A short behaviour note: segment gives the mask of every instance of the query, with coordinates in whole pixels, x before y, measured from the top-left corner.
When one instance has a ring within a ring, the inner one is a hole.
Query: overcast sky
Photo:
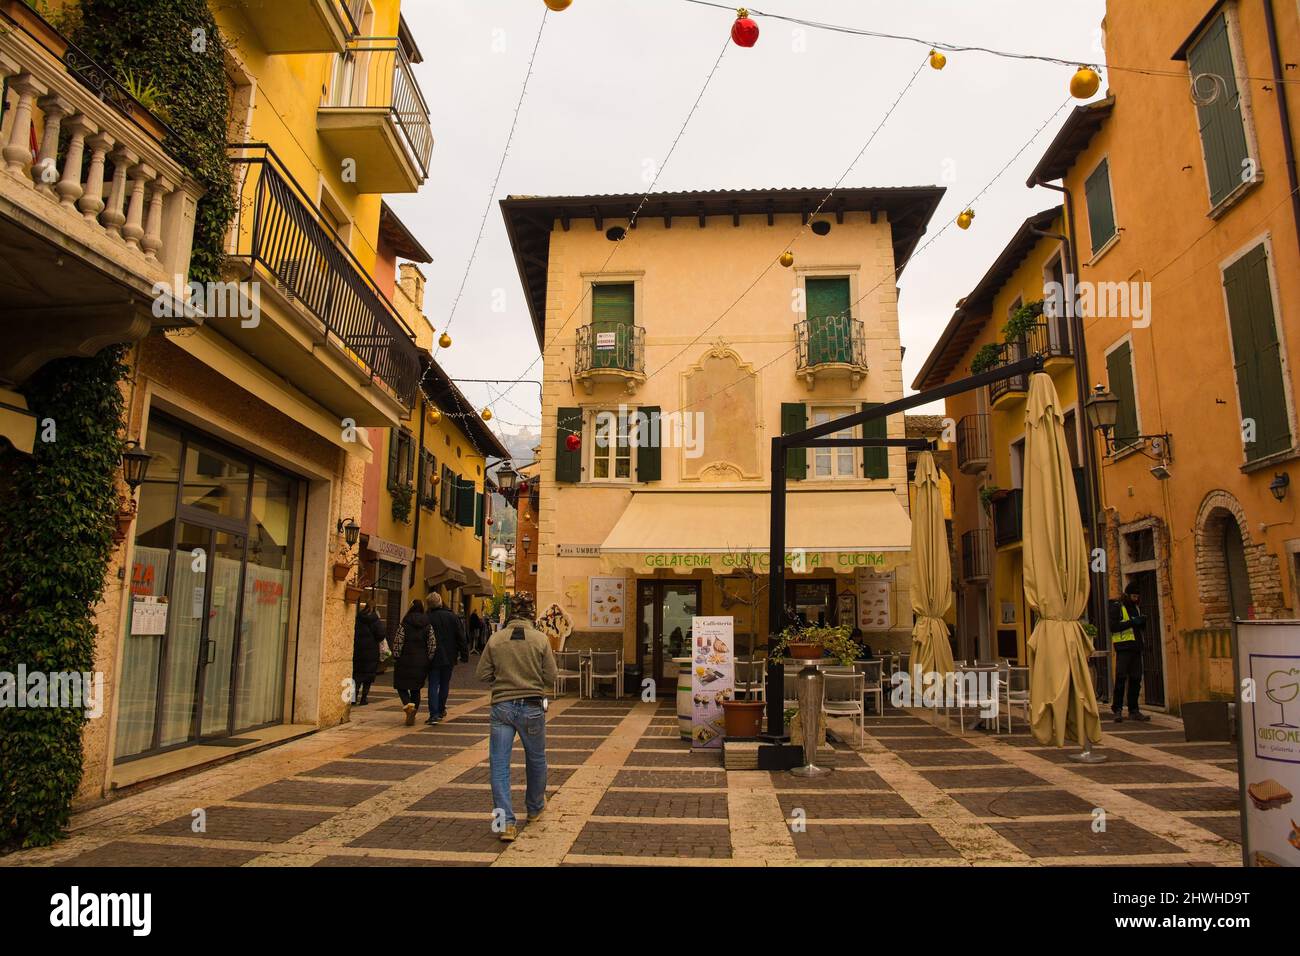
[[[551,195],[642,192],[647,165],[661,166],[728,34],[735,14],[679,0],[575,0],[567,12],[548,14],[519,122],[467,284],[451,326],[455,346],[437,357],[453,377],[516,378],[537,358],[536,342],[496,200],[510,194]],[[928,52],[914,43],[830,33],[757,16],[762,37],[752,50],[730,46],[694,117],[660,177],[655,191],[725,188],[829,187],[839,179]],[[436,328],[444,327],[470,257],[544,13],[544,0],[406,0],[403,9],[425,58],[416,72],[430,106],[436,144],[429,180],[418,195],[390,197],[391,204],[433,256],[425,308]],[[924,71],[843,185],[847,186],[944,185],[949,189],[926,238],[953,219],[1067,98],[1070,68],[972,53],[950,53],[944,72]],[[1097,62],[1104,0],[765,0],[764,11],[938,41]],[[909,385],[954,309],[1026,216],[1057,203],[1056,194],[1023,186],[1029,171],[1067,115],[1067,106],[976,205],[976,224],[966,233],[952,227],[912,260],[902,277],[899,307],[905,384]],[[538,389],[524,384],[493,404],[499,431],[539,423]],[[473,402],[489,402],[484,385],[463,385]]]

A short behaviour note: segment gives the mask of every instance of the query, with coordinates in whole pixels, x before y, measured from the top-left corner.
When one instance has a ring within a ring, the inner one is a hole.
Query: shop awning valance
[[[463,592],[468,595],[491,596],[494,592],[490,577],[483,573],[465,566],[466,584]]]
[[[426,555],[424,559],[424,571],[426,587],[431,588],[445,584],[451,587],[462,585],[466,582],[466,569],[457,563],[432,555]]]
[[[750,564],[760,571],[768,567],[770,496],[761,492],[727,491],[638,492],[601,546],[601,556],[608,568],[631,568],[641,574],[666,569],[687,573],[700,568],[724,575]],[[852,574],[858,567],[886,571],[907,562],[912,525],[897,494],[888,490],[791,492],[788,496],[786,565],[792,573],[810,573],[827,568],[839,573]]]

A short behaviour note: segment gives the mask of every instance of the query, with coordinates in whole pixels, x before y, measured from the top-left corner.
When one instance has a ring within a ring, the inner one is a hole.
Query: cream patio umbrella
[[[951,566],[945,526],[940,477],[931,453],[927,450],[918,456],[914,476],[915,499],[912,517],[910,599],[916,620],[910,661],[913,674],[919,668],[921,674],[936,673],[944,676],[954,669],[948,637],[949,629],[943,618],[952,603]]]
[[[1083,746],[1082,759],[1101,759],[1091,753],[1091,744],[1101,740],[1100,716],[1088,666],[1090,644],[1079,621],[1087,605],[1089,591],[1088,554],[1057,395],[1050,376],[1040,372],[1031,376],[1026,415],[1023,504],[1023,572],[1026,600],[1039,616],[1028,643],[1031,730],[1039,743],[1063,746],[1068,735]]]

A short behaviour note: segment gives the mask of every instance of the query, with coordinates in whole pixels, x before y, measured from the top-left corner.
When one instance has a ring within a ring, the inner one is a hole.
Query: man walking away
[[[494,813],[494,827],[500,826],[499,836],[502,842],[512,842],[517,835],[510,783],[510,760],[515,734],[519,735],[525,753],[526,775],[526,809],[529,822],[536,820],[544,811],[547,770],[545,747],[545,704],[556,678],[556,662],[549,642],[545,635],[534,627],[535,606],[531,594],[517,594],[513,602],[511,619],[489,639],[477,665],[476,678],[492,685],[490,752],[490,771]]]
[[[470,616],[469,623],[469,635],[472,652],[477,654],[481,652],[485,643],[485,627],[483,619],[480,617],[477,611],[473,611]]]
[[[421,601],[414,600],[396,633],[392,649],[394,660],[394,683],[404,708],[406,726],[412,726],[420,703],[420,691],[428,678],[430,665],[436,649],[436,638]]]
[[[1139,710],[1140,687],[1143,673],[1144,633],[1148,618],[1140,613],[1140,586],[1135,579],[1127,584],[1122,597],[1109,603],[1109,623],[1112,645],[1115,652],[1115,682],[1112,700],[1112,711],[1117,723],[1123,721],[1123,706],[1126,686],[1129,719],[1141,722],[1149,721],[1150,717]]]
[[[428,700],[429,716],[425,723],[433,725],[445,718],[450,686],[455,665],[460,660],[468,661],[468,644],[465,632],[459,617],[443,606],[441,595],[432,592],[428,597],[429,619],[436,636],[437,646],[433,655],[428,676]]]

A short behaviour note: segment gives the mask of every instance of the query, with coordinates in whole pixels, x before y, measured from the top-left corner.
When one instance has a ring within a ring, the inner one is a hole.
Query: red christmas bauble
[[[746,16],[742,16],[737,19],[733,25],[731,35],[734,42],[739,46],[749,49],[755,45],[759,37],[759,28],[755,21]]]
[[[581,437],[575,434],[570,434],[566,439],[566,447],[568,451],[573,452],[579,450],[581,443]]]

